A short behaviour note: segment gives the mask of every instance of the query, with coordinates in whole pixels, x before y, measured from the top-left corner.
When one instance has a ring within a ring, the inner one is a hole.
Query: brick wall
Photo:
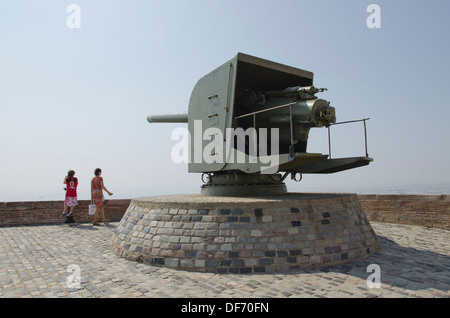
[[[374,221],[390,223],[398,223],[402,224],[419,225],[431,228],[436,228],[450,230],[450,195],[358,195],[361,204],[369,220]]]
[[[408,224],[450,230],[450,195],[358,195],[361,204],[369,220],[381,222]],[[41,201],[37,202],[8,202],[0,203],[0,226],[17,225],[48,224],[57,224],[65,221],[58,216],[62,213],[63,205],[63,201]],[[129,205],[131,200],[107,200],[105,203],[106,216],[113,221],[119,221],[125,212]],[[88,216],[88,206],[90,201],[87,200],[83,201],[79,201],[79,206],[75,210],[76,215],[75,220],[79,223],[92,222],[92,217]]]
[[[63,213],[64,201],[41,201],[33,202],[29,202],[6,202],[0,203],[0,226],[23,225],[54,224],[59,224],[64,222],[65,218],[58,217]],[[120,220],[128,207],[130,203],[130,200],[105,200],[105,216],[112,222]],[[88,205],[90,204],[90,200],[80,200],[78,205],[74,210],[75,217],[74,218],[77,223],[83,223],[92,222],[93,216],[88,216]]]

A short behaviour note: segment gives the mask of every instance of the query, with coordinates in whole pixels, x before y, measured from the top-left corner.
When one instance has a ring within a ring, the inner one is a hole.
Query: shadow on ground
[[[440,254],[432,251],[426,251],[399,245],[394,241],[382,236],[378,235],[380,246],[379,251],[369,258],[340,265],[330,267],[314,269],[305,271],[309,273],[323,273],[336,272],[354,276],[366,281],[373,271],[367,271],[368,265],[375,264],[380,266],[381,276],[380,278],[382,289],[390,286],[410,290],[424,290],[432,288],[448,293],[450,290],[450,257],[444,254]]]

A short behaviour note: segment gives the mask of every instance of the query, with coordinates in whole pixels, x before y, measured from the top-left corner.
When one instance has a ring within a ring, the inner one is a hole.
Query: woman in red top
[[[64,206],[64,210],[62,216],[66,216],[67,210],[69,206],[70,208],[70,212],[68,216],[73,216],[73,211],[75,206],[78,205],[77,198],[77,193],[78,179],[74,177],[76,171],[72,170],[68,170],[68,176],[66,176],[64,180],[64,184],[66,185],[66,194]]]
[[[96,210],[94,216],[93,225],[100,225],[97,221],[99,214],[101,214],[102,219],[105,224],[107,224],[104,213],[104,207],[103,200],[104,202],[103,192],[104,189],[110,196],[114,194],[107,190],[103,183],[103,179],[101,176],[102,170],[99,168],[97,168],[94,173],[95,173],[95,177],[91,181],[91,198],[94,202],[96,206]]]

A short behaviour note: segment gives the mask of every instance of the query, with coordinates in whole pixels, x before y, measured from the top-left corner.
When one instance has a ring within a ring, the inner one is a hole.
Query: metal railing
[[[235,119],[239,119],[252,116],[253,118],[253,126],[256,130],[256,115],[260,113],[266,112],[277,109],[285,107],[289,107],[289,112],[290,120],[289,124],[290,128],[290,137],[291,143],[289,151],[291,156],[293,157],[294,145],[294,128],[292,112],[292,106],[298,102],[290,103],[269,108],[242,115],[235,117]],[[333,125],[338,125],[359,122],[363,122],[364,127],[365,145],[365,150],[366,158],[368,158],[367,135],[366,121],[371,118],[363,118],[365,119],[347,121],[335,123],[332,123],[327,127],[328,129],[329,159],[331,159],[331,138],[330,127]]]
[[[256,130],[256,114],[266,112],[277,109],[285,107],[289,107],[289,115],[290,119],[289,123],[290,127],[290,135],[291,145],[289,146],[289,150],[290,156],[293,160],[294,154],[294,129],[293,125],[292,106],[296,104],[297,104],[297,102],[293,102],[287,104],[276,106],[258,111],[242,115],[235,117],[235,119],[245,118],[246,117],[253,116],[253,126]]]
[[[347,121],[335,123],[330,124],[327,128],[328,128],[328,135],[329,155],[329,159],[331,159],[331,138],[330,127],[334,125],[346,124],[351,123],[359,122],[363,122],[364,129],[365,143],[365,154],[367,159],[369,157],[368,153],[367,140],[367,132],[366,121],[370,119],[371,118],[363,118],[365,119]]]

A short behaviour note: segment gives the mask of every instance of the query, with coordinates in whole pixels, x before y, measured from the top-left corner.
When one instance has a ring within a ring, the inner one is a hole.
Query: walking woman
[[[100,225],[97,221],[100,213],[103,222],[107,225],[108,224],[105,218],[103,200],[104,202],[103,191],[104,190],[110,195],[108,196],[114,195],[104,186],[103,179],[101,176],[102,171],[100,168],[96,168],[94,174],[95,172],[95,177],[91,181],[91,198],[94,202],[96,206],[96,209],[93,220],[93,225]]]

